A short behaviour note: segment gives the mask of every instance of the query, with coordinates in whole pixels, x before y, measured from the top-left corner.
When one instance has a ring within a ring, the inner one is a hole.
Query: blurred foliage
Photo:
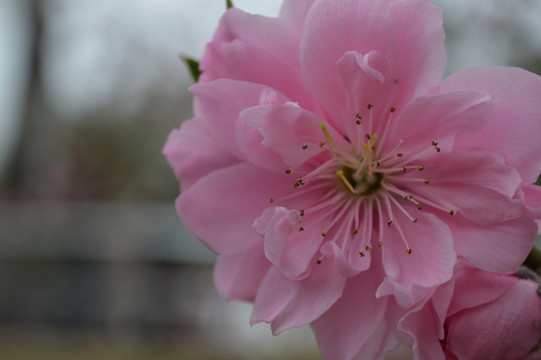
[[[199,62],[193,59],[187,57],[183,57],[184,62],[186,63],[194,81],[197,82],[201,73],[200,69],[199,68]]]

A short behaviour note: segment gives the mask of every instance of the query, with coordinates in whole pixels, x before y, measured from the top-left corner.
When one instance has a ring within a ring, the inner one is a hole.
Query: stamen
[[[290,169],[286,169],[285,172],[287,174],[291,174],[292,170]]]
[[[315,258],[315,263],[318,264],[318,265],[322,263],[322,260],[318,258],[316,260]]]
[[[302,147],[303,150],[306,150],[308,147],[307,143],[306,145],[305,143]]]
[[[321,233],[322,237],[326,237],[326,232],[324,231]]]
[[[270,198],[270,203],[274,203],[274,199],[272,198]]]
[[[333,157],[341,164],[347,166],[353,166],[357,165],[357,160],[351,158],[351,156],[344,154],[334,141],[331,136],[327,129],[325,124],[322,122],[318,123],[322,129],[325,138],[329,149]],[[336,153],[337,151],[340,156],[340,158]]]
[[[299,227],[299,229],[297,230],[301,231],[299,232],[304,231],[304,227]]]
[[[321,141],[319,145],[321,148],[325,145],[325,141]]]
[[[348,188],[353,194],[354,194],[358,193],[356,191],[345,176],[343,170],[338,170],[336,173]]]

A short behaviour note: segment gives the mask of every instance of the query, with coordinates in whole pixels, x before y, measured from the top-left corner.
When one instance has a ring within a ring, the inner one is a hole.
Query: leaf
[[[193,59],[186,57],[182,57],[182,58],[188,67],[189,70],[195,82],[197,82],[201,73],[199,69],[199,62]]]
[[[234,7],[234,6],[231,0],[226,0],[226,8],[229,9]]]

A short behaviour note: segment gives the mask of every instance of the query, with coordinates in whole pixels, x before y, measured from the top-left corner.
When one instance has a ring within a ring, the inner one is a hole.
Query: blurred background
[[[212,266],[215,256],[184,229],[175,212],[174,203],[179,187],[160,151],[169,132],[191,116],[191,97],[187,90],[192,80],[179,55],[199,59],[226,5],[222,0],[0,0],[0,359],[321,359],[309,328],[294,329],[274,338],[265,325],[249,326],[250,305],[237,303],[229,304],[215,292],[212,282]],[[541,74],[541,0],[433,0],[444,9],[448,56],[447,74],[473,65],[516,65]],[[236,7],[255,13],[277,16],[280,0],[233,0]],[[409,353],[400,350],[388,359],[411,359]]]

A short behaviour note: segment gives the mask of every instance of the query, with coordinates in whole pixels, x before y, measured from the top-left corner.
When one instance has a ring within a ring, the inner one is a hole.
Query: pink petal
[[[455,246],[457,253],[465,258],[473,265],[484,270],[503,273],[515,271],[526,258],[533,245],[538,229],[537,224],[527,216],[523,216],[504,221],[488,224],[477,224],[468,220],[459,213],[448,224],[455,239]]]
[[[292,23],[300,29],[303,26],[304,20],[310,8],[315,0],[285,0],[282,4],[280,11],[279,17],[288,21]]]
[[[377,51],[385,57],[392,72],[389,77],[393,79],[400,75],[400,69],[399,56],[394,36],[393,28],[385,0],[322,0],[314,3],[307,15],[304,24],[304,29],[301,39],[301,67],[306,85],[317,100],[328,112],[335,119],[348,115],[345,111],[346,107],[345,99],[336,72],[337,61],[343,56],[346,51],[355,51],[361,54],[366,54],[371,51]]]
[[[541,298],[537,292],[537,283],[527,280],[516,280],[514,287],[508,292],[497,300],[484,306],[479,306],[456,314],[448,319],[448,332],[447,347],[459,360],[494,359],[519,359],[526,355],[541,339]]]
[[[269,172],[244,162],[231,167],[212,172],[201,179],[177,199],[177,209],[185,224],[191,232],[213,250],[220,254],[232,254],[240,252],[250,247],[255,243],[262,240],[255,230],[251,230],[254,220],[270,205],[269,200],[273,197],[280,197],[290,191],[291,187],[286,174]]]
[[[297,167],[301,165],[309,159],[323,150],[319,143],[325,140],[322,130],[319,124],[321,122],[320,118],[292,103],[287,103],[280,106],[265,106],[248,109],[242,112],[241,118],[248,126],[258,130],[261,134],[263,138],[262,145],[270,148],[282,158],[286,166]],[[308,146],[307,149],[303,149],[304,144]]]
[[[393,25],[397,45],[400,51],[401,68],[400,83],[400,94],[393,104],[399,109],[406,105],[410,100],[424,94],[430,88],[439,84],[442,78],[446,62],[444,42],[445,35],[442,24],[442,12],[440,8],[425,0],[400,0],[396,1],[387,1],[388,6]]]
[[[305,88],[299,71],[291,65],[277,58],[258,47],[247,44],[240,40],[236,39],[230,42],[211,42],[207,46],[199,67],[203,72],[200,78],[200,82],[209,81],[224,78],[261,84],[279,91],[293,101],[298,102],[303,108],[314,111],[318,111],[318,106],[314,104],[313,100]]]
[[[338,75],[340,84],[344,92],[344,96],[347,100],[347,109],[349,109],[349,116],[335,120],[336,127],[341,128],[344,133],[352,134],[356,133],[356,122],[355,114],[359,114],[367,120],[370,116],[367,107],[368,103],[374,105],[372,117],[377,120],[384,118],[386,114],[390,109],[396,88],[393,84],[393,80],[388,78],[389,72],[387,61],[381,54],[376,51],[372,51],[364,55],[354,51],[348,51],[338,60],[337,67]]]
[[[378,271],[382,276],[381,271],[372,268],[370,272],[364,272],[347,280],[342,297],[326,312],[311,324],[313,329],[322,355],[328,359],[347,360],[355,358],[369,341],[379,347],[385,347],[385,338],[386,332],[379,332],[380,325],[385,321],[389,298],[376,299],[375,294],[379,281]],[[374,359],[377,357],[367,357],[367,351],[361,353],[367,358]]]
[[[541,232],[541,187],[536,185],[527,185],[522,188],[523,194],[523,198],[525,202],[527,213],[529,216],[535,219]]]
[[[392,120],[389,143],[392,148],[401,140],[405,141],[401,148],[406,156],[410,154],[414,155],[424,149],[432,149],[432,141],[436,141],[443,152],[449,152],[452,148],[455,135],[460,134],[470,134],[478,132],[485,124],[492,112],[493,107],[489,95],[485,92],[473,90],[465,90],[457,92],[435,95],[417,98],[406,108],[401,116]]]
[[[230,300],[254,301],[256,293],[263,278],[268,271],[271,265],[266,259],[262,250],[262,245],[260,240],[245,251],[229,255],[223,255],[219,256],[214,271],[214,279],[218,292]]]
[[[405,308],[410,307],[423,298],[430,290],[447,281],[451,278],[456,260],[456,256],[451,233],[446,225],[433,214],[423,212],[418,214],[418,222],[414,223],[399,212],[395,211],[392,225],[385,237],[382,248],[384,269],[387,276],[378,291],[378,297],[392,294],[396,296],[398,304]],[[413,250],[411,254],[407,254],[408,247]],[[401,228],[404,238],[400,234]],[[407,244],[403,241],[405,237]]]
[[[321,244],[323,239],[319,230],[306,224],[299,224],[300,215],[298,210],[288,210],[282,207],[268,208],[264,213],[262,217],[256,220],[256,228],[264,237],[264,249],[267,259],[275,265],[282,273],[285,277],[296,279],[303,278],[310,274],[308,272],[310,266],[315,259],[315,255]],[[298,231],[301,226],[304,231]]]
[[[220,23],[214,35],[213,42],[231,42],[235,40],[240,40],[249,46],[256,46],[278,59],[298,69],[299,69],[299,54],[300,32],[294,25],[283,19],[267,17],[259,15],[245,13],[237,8],[233,8],[226,12],[220,21]]]
[[[275,335],[287,329],[304,325],[313,321],[324,313],[341,297],[346,281],[336,270],[333,259],[329,256],[324,259],[321,264],[314,264],[309,277],[302,280],[292,280],[285,278],[278,269],[272,268],[264,278],[255,300],[251,323],[266,322],[271,323],[272,330]]]
[[[457,268],[455,275],[455,295],[449,308],[447,316],[451,316],[461,311],[469,308],[473,308],[490,303],[501,297],[515,285],[517,279],[511,276],[480,270],[470,266],[462,266]]]
[[[477,89],[485,91],[491,95],[495,107],[494,112],[487,125],[479,133],[472,136],[461,136],[456,142],[462,146],[469,146],[484,147],[505,155],[507,162],[518,169],[524,183],[530,184],[536,181],[541,169],[541,158],[539,154],[541,150],[541,122],[538,117],[541,112],[541,81],[538,75],[517,68],[489,67],[463,70],[445,79],[441,87],[442,92],[454,91],[464,89]]]
[[[472,186],[481,187],[495,191],[509,198],[513,197],[521,182],[520,176],[515,169],[506,165],[504,159],[495,153],[486,149],[456,149],[449,153],[436,153],[429,159],[422,161],[424,168],[421,175],[431,180],[429,185],[423,184],[412,186],[415,192],[419,191],[437,202],[441,200],[453,208],[453,199],[461,193],[466,192],[463,196],[470,199],[475,198],[479,202],[485,201],[481,193],[467,190]],[[419,176],[419,172],[414,172],[410,176]],[[456,187],[456,192],[451,190]]]
[[[181,183],[183,191],[188,191],[196,181],[214,170],[217,170],[231,166],[239,162],[239,160],[231,154],[223,150],[203,126],[202,120],[198,118],[196,118],[182,122],[181,130],[173,130],[170,134],[162,150],[162,151],[175,174]]]
[[[238,157],[243,158],[238,148],[235,136],[235,125],[238,117],[242,110],[260,104],[265,96],[268,96],[271,90],[262,85],[245,82],[226,79],[221,79],[213,81],[197,83],[190,88],[190,92],[194,95],[194,111],[197,117],[199,117],[208,134],[213,138],[216,145],[233,154]],[[276,102],[281,104],[289,100],[280,93],[272,92]]]

